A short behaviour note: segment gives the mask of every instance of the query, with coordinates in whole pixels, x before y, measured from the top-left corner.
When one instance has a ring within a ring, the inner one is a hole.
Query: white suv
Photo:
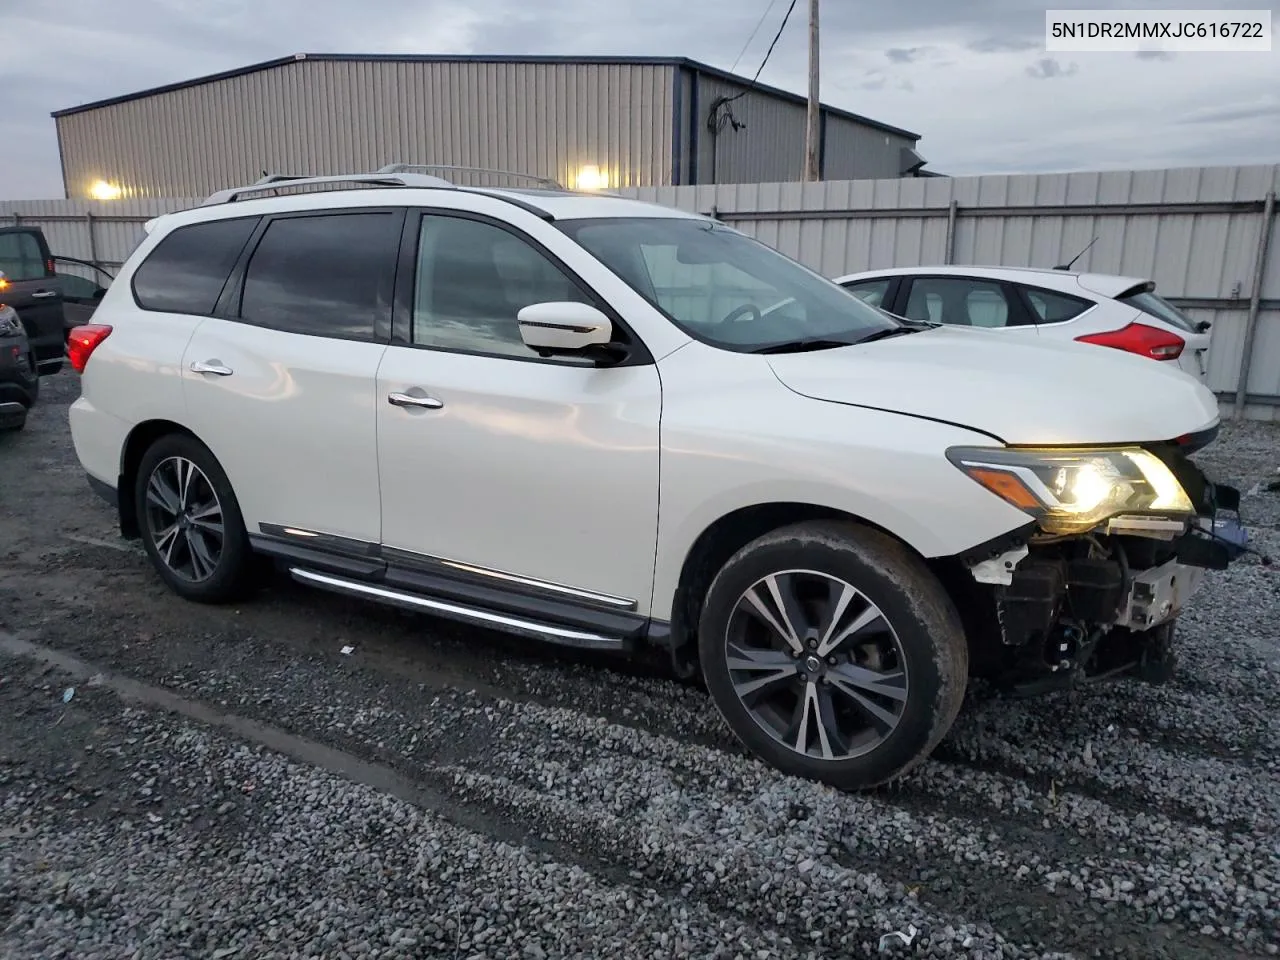
[[[1118,351],[899,323],[777,252],[715,221],[620,198],[545,190],[459,188],[430,176],[384,173],[248,186],[155,221],[87,325],[74,330],[68,353],[83,382],[69,415],[76,451],[94,487],[117,506],[123,535],[140,537],[164,582],[189,600],[222,601],[239,594],[265,554],[305,584],[563,644],[632,652],[659,647],[684,677],[700,673],[728,724],[752,751],[783,770],[857,789],[895,778],[928,755],[953,723],[971,673],[1026,687],[1056,685],[1103,672],[1165,670],[1173,621],[1205,568],[1224,565],[1240,551],[1236,527],[1213,526],[1210,515],[1236,506],[1236,492],[1210,484],[1186,454],[1211,439],[1219,420],[1214,395],[1183,372]]]

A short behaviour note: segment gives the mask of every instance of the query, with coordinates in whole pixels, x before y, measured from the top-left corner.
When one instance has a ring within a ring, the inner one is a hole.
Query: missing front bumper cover
[[[1133,575],[1117,625],[1135,630],[1146,630],[1174,619],[1200,584],[1204,569],[1182,563],[1176,559]]]

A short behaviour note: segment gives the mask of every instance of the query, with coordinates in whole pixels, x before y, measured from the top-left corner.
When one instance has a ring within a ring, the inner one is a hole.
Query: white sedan
[[[835,281],[867,303],[908,319],[961,326],[999,328],[1108,346],[1174,364],[1203,382],[1206,374],[1206,355],[1210,342],[1207,322],[1196,323],[1155,293],[1153,281],[1138,278],[1047,269],[982,266],[921,266],[868,271],[840,277]]]

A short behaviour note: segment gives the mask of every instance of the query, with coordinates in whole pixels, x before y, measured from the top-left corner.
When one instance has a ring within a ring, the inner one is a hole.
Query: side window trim
[[[1014,288],[1019,300],[1027,314],[1029,324],[1036,326],[1055,326],[1059,324],[1073,322],[1099,306],[1097,302],[1083,297],[1061,291],[1036,286],[1031,284],[1015,283]],[[1034,305],[1031,301],[1030,294],[1040,292],[1064,299],[1078,302],[1086,305],[1079,312],[1063,320],[1048,320],[1040,319]]]
[[[400,206],[378,206],[374,207],[350,207],[320,208],[264,214],[239,255],[215,307],[213,316],[248,326],[271,329],[241,316],[241,308],[248,265],[252,259],[269,227],[275,221],[311,217],[356,214],[383,213],[400,216],[401,253],[393,267],[391,308],[385,313],[375,316],[373,339],[342,337],[330,334],[314,334],[329,339],[363,342],[386,343],[391,342],[392,324],[398,300],[398,287],[406,221],[410,219],[407,208]]]
[[[906,303],[902,295],[908,276],[900,275],[891,275],[891,281],[881,305],[882,309],[899,316],[905,316],[899,308]]]
[[[138,265],[132,269],[129,279],[129,291],[134,304],[138,309],[148,312],[168,313],[176,315],[201,317],[220,316],[219,312],[223,299],[236,277],[236,271],[245,253],[261,230],[263,217],[258,214],[237,217],[213,218],[182,225],[167,232],[151,249]],[[165,241],[179,231],[204,224],[219,222],[257,220],[254,228],[249,234],[223,283],[212,310],[206,313],[182,310],[161,310],[144,305],[137,291],[137,278],[143,268]]]
[[[241,322],[237,314],[243,288],[246,268],[249,261],[265,233],[267,226],[274,218],[270,215],[260,216],[257,224],[243,246],[221,291],[212,313],[216,318]]]
[[[591,305],[600,309],[625,336],[632,349],[629,358],[613,366],[635,366],[655,363],[646,345],[612,305],[563,260],[523,230],[500,219],[472,211],[449,208],[423,206],[410,208],[406,217],[401,237],[401,248],[397,266],[392,328],[390,338],[391,345],[429,351],[487,357],[498,360],[566,366],[563,362],[554,358],[511,356],[415,343],[412,339],[412,326],[419,245],[423,219],[432,216],[466,219],[486,224],[502,230],[528,245],[548,260],[581,292]]]

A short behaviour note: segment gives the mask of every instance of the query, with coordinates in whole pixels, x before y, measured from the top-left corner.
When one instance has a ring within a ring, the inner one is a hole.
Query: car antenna
[[[1052,269],[1060,271],[1069,271],[1075,262],[1097,242],[1100,236],[1095,236],[1078,254],[1065,264],[1056,266]]]

